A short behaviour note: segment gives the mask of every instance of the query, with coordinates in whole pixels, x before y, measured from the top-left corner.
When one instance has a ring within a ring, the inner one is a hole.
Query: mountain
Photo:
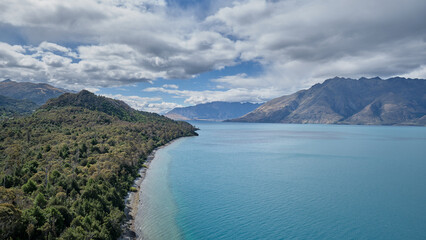
[[[181,120],[216,120],[214,121],[222,120],[239,117],[255,109],[262,104],[245,103],[233,102],[221,102],[217,101],[219,102],[215,102],[200,104],[193,106],[178,108],[173,109],[164,116],[166,116],[172,119]]]
[[[86,108],[86,109],[98,111],[106,113],[109,115],[115,116],[122,120],[136,120],[134,114],[139,111],[133,109],[122,101],[96,95],[86,90],[83,90],[76,94],[72,93],[66,93],[56,98],[48,100],[47,103],[42,106],[41,109],[50,109],[54,108],[70,106]]]
[[[35,103],[39,105],[43,104],[49,99],[57,97],[60,95],[69,91],[63,89],[57,88],[45,83],[16,82],[8,79],[0,82],[0,95],[6,96],[10,98],[23,100],[27,100]]]
[[[161,115],[134,110],[123,102],[95,95],[85,90],[76,94],[65,94],[56,99],[51,99],[47,103],[30,115],[18,118],[8,118],[0,121],[0,224],[1,239],[119,239],[124,216],[125,197],[129,191],[137,190],[132,186],[147,158],[154,149],[180,137],[197,135],[193,126],[185,122],[177,122]]]
[[[336,77],[332,79],[327,80],[321,84],[316,84],[309,89],[299,91],[291,95],[280,97],[269,101],[255,110],[239,118],[233,119],[228,121],[243,122],[299,123],[344,124],[404,125],[426,125],[426,80],[420,79],[409,79],[397,77],[384,80],[377,78],[361,78],[357,80],[353,79]]]
[[[38,105],[32,102],[25,100],[18,100],[3,96],[0,95],[0,118],[1,118],[5,116],[11,116],[30,113],[35,110],[38,106]]]
[[[121,120],[134,122],[137,121],[157,121],[160,119],[168,119],[155,113],[144,112],[136,110],[132,108],[123,101],[96,95],[86,90],[83,90],[78,93],[66,93],[62,95],[57,98],[51,99],[39,109],[51,109],[64,107],[69,106],[85,108],[90,110],[102,112],[115,117],[119,118]]]

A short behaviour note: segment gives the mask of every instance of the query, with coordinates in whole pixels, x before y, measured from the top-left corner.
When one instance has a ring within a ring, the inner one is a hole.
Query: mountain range
[[[219,101],[201,104],[193,106],[178,108],[172,110],[164,115],[172,119],[179,120],[203,120],[220,121],[228,119],[240,117],[262,105],[260,104],[250,103],[228,102],[222,102]]]
[[[409,79],[397,77],[384,80],[380,78],[367,78],[353,79],[336,77],[315,85],[308,89],[299,91],[293,94],[280,97],[261,104],[231,102],[211,102],[188,107],[176,108],[164,115],[175,120],[200,120],[246,122],[298,123],[347,124],[403,125],[426,125],[426,80],[420,79]],[[149,114],[137,114],[125,102],[95,96],[87,91],[83,91],[78,94],[65,94],[70,91],[54,87],[48,84],[40,83],[16,82],[8,79],[0,83],[0,117],[11,116],[30,113],[50,99],[64,95],[46,104],[43,108],[48,108],[67,105],[71,102],[81,107],[92,107],[91,110],[110,111],[121,119],[130,120],[149,118]],[[92,100],[94,104],[87,106]]]
[[[0,82],[0,95],[15,99],[21,100],[25,100],[30,101],[38,105],[42,105],[48,100],[59,96],[62,94],[70,91],[63,89],[57,88],[45,83],[16,82],[9,79]]]
[[[297,123],[342,124],[390,125],[426,125],[426,80],[420,79],[409,79],[397,77],[384,80],[380,78],[361,78],[357,80],[348,78],[336,78],[325,80],[322,84],[317,84],[306,90],[302,90],[290,95],[284,96],[270,100],[255,110],[241,117],[227,121],[241,122]]]

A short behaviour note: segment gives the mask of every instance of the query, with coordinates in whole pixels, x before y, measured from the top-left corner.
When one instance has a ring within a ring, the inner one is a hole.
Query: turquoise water
[[[226,123],[213,123],[193,122],[200,129],[198,137],[184,138],[157,152],[142,186],[141,205],[136,221],[138,234],[146,239],[426,239],[426,127],[311,125]]]

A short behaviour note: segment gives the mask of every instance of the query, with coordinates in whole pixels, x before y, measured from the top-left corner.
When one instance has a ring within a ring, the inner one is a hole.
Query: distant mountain
[[[32,102],[25,100],[20,100],[14,99],[0,95],[0,118],[3,117],[12,116],[22,114],[30,113],[34,111],[38,106],[38,105]]]
[[[188,107],[176,108],[167,113],[165,116],[177,120],[212,120],[216,121],[239,117],[255,109],[262,104],[245,103],[233,102],[221,102],[217,101],[219,102],[214,102],[202,104],[197,105]]]
[[[52,98],[58,97],[60,95],[69,91],[63,89],[57,88],[45,83],[16,82],[8,79],[4,81],[0,82],[0,95],[6,96],[10,98],[22,100],[27,100],[35,103],[39,105],[44,104],[48,100]]]
[[[378,78],[361,78],[358,80],[338,77],[327,80],[321,84],[317,84],[306,90],[302,90],[290,95],[277,98],[270,101],[253,111],[239,118],[229,121],[244,122],[300,123],[345,124],[402,125],[426,125],[426,80],[418,79],[407,79],[398,77],[385,80]]]

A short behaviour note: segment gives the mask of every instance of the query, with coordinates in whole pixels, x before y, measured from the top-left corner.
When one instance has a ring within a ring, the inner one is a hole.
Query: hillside
[[[0,121],[0,196],[0,232],[5,239],[117,239],[120,234],[120,228],[124,207],[124,199],[146,158],[154,148],[165,144],[176,138],[196,135],[194,127],[187,123],[174,121],[162,116],[133,110],[122,102],[98,96],[86,91],[76,94],[68,94],[64,97],[52,100],[30,116]]]
[[[180,108],[176,108],[164,115],[172,119],[181,120],[211,120],[218,121],[227,119],[240,117],[253,110],[260,106],[261,104],[246,103],[232,102],[212,102],[210,103],[200,104],[193,106],[186,107]]]
[[[8,117],[16,115],[32,113],[30,112],[34,111],[38,106],[38,105],[32,102],[25,100],[18,100],[3,96],[0,95],[0,119],[3,117]]]
[[[338,77],[327,80],[321,84],[317,84],[306,90],[302,90],[290,95],[277,98],[270,101],[253,111],[239,118],[229,121],[246,122],[298,123],[347,124],[404,125],[426,125],[426,80],[416,79],[392,78],[385,80],[378,78],[361,78],[358,80]]]
[[[18,82],[13,81],[9,80],[4,81],[0,82],[0,95],[6,96],[10,98],[22,100],[27,100],[35,103],[39,105],[43,104],[48,100],[59,96],[64,93],[68,92],[68,91],[58,88],[52,86],[48,84],[42,83]]]

